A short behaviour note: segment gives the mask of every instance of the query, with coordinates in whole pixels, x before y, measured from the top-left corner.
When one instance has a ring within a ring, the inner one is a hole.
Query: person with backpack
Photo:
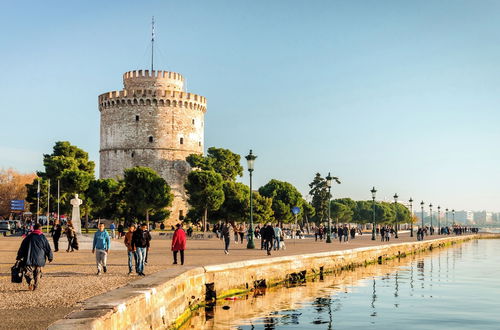
[[[42,269],[45,265],[47,260],[52,263],[53,255],[50,245],[48,241],[40,229],[41,225],[37,222],[33,228],[32,232],[24,238],[18,251],[16,260],[21,261],[24,271],[24,275],[29,288],[32,291],[37,289],[42,273]]]
[[[135,250],[137,260],[136,261],[136,271],[139,276],[145,276],[144,271],[144,267],[147,250],[149,250],[150,246],[151,236],[147,229],[147,225],[144,223],[133,233],[132,240],[132,249]]]

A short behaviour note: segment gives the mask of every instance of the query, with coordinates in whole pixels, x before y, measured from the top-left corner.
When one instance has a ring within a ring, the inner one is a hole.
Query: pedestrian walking
[[[133,233],[132,240],[132,247],[135,251],[136,257],[137,258],[136,263],[136,270],[137,274],[141,276],[145,276],[144,271],[144,263],[147,249],[150,247],[151,235],[147,230],[147,226],[144,222],[139,229],[138,227],[137,230]]]
[[[117,228],[118,232],[118,236],[119,238],[123,237],[124,233],[124,227],[120,222]]]
[[[54,252],[58,252],[59,250],[59,240],[61,236],[62,232],[62,228],[60,224],[57,224],[53,226],[51,230],[51,234],[53,239],[54,248]]]
[[[105,274],[107,271],[107,256],[109,251],[110,245],[110,237],[105,228],[104,223],[100,223],[98,229],[94,235],[92,253],[96,255],[97,274],[99,276],[102,270]]]
[[[135,268],[137,268],[137,258],[135,252],[135,250],[132,244],[132,240],[134,231],[136,230],[136,226],[132,224],[129,228],[127,233],[125,234],[124,243],[126,245],[128,254],[128,266],[129,268],[128,275],[131,275],[132,272],[133,260],[135,264]]]
[[[238,232],[241,244],[242,243],[243,243],[244,238],[246,231],[246,225],[243,223],[241,223],[238,228]]]
[[[180,256],[181,265],[185,264],[184,263],[184,251],[186,248],[186,234],[184,230],[183,229],[181,224],[177,224],[176,227],[177,228],[174,233],[172,239],[172,244],[171,249],[173,252],[173,257],[174,261],[173,264],[177,264],[177,255],[179,252]]]
[[[273,242],[275,238],[275,232],[271,224],[269,222],[260,230],[260,234],[262,239],[264,243],[264,247],[267,252],[267,255],[271,255],[271,251],[273,247]]]
[[[40,229],[42,227],[38,223],[34,225],[33,230],[29,235],[24,238],[18,251],[16,259],[20,261],[24,270],[24,276],[30,290],[37,290],[42,273],[42,269],[45,265],[46,261],[52,262],[53,258],[53,254],[48,241]]]
[[[74,242],[73,242],[76,238],[76,233],[71,224],[70,224],[66,227],[65,232],[68,242],[68,246],[66,252],[73,252],[74,250]]]
[[[283,233],[282,229],[277,225],[277,226],[273,228],[275,234],[274,237],[274,250],[280,250],[281,237]]]
[[[115,239],[116,238],[115,233],[116,227],[114,223],[115,222],[111,223],[110,227],[111,233],[111,238]]]
[[[223,239],[224,243],[224,252],[225,254],[229,254],[230,238],[233,234],[234,236],[234,230],[231,224],[227,222],[223,224],[221,230],[221,239]]]

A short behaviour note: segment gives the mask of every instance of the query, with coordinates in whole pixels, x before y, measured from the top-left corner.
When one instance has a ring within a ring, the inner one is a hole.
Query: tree
[[[124,185],[124,181],[118,181],[109,178],[107,179],[100,179],[91,181],[86,194],[88,198],[88,204],[90,204],[92,209],[92,216],[100,218],[116,218],[122,215],[124,206],[122,200],[122,192]]]
[[[47,185],[50,178],[51,184],[51,206],[57,203],[57,196],[55,188],[59,179],[61,183],[61,190],[60,207],[62,213],[69,213],[71,209],[69,201],[77,192],[84,201],[83,210],[86,211],[86,202],[85,193],[90,183],[94,178],[94,173],[95,163],[88,160],[88,153],[66,141],[60,141],[55,143],[52,154],[44,154],[43,161],[45,171],[37,172],[41,184]],[[38,179],[34,179],[32,183],[26,185],[28,193],[27,198],[28,202],[32,203],[36,203],[37,199],[37,193]],[[40,205],[46,208],[47,188],[41,190],[41,194],[45,194],[44,198],[40,198]]]
[[[214,214],[214,218],[223,219],[227,221],[244,221],[248,218],[246,216],[248,212],[249,208],[249,203],[250,191],[249,187],[242,183],[235,182],[231,181],[224,181],[223,184],[224,200],[221,206],[218,211]]]
[[[7,217],[10,212],[10,200],[25,200],[27,196],[27,191],[26,184],[32,182],[36,176],[35,174],[23,174],[16,171],[10,168],[11,169],[0,169],[0,214]]]
[[[332,195],[329,193],[327,183],[325,179],[321,177],[320,173],[317,173],[312,181],[309,185],[310,189],[309,193],[312,197],[311,205],[315,208],[315,219],[317,223],[322,221],[327,218],[328,206],[328,202]]]
[[[303,218],[303,223],[305,223],[309,224],[309,220],[314,218],[315,214],[315,210],[313,206],[311,204],[304,200],[302,200],[302,210],[301,214]]]
[[[196,154],[192,154],[185,159],[192,167],[208,171],[212,170],[220,174],[225,181],[234,181],[237,176],[242,176],[243,172],[243,168],[240,164],[240,156],[227,149],[211,147],[207,150],[207,156]]]
[[[336,201],[332,201],[330,205],[330,209],[332,218],[337,220],[337,222],[344,223],[348,223],[352,222],[352,217],[354,212],[352,210],[348,205]]]
[[[253,192],[253,217],[254,223],[259,223],[263,224],[264,223],[271,222],[271,223],[275,221],[274,217],[274,213],[272,207],[273,199],[263,196],[258,192]],[[246,217],[249,218],[250,216],[249,207],[247,208]]]
[[[149,226],[150,215],[154,215],[160,213],[166,217],[171,213],[165,209],[171,206],[173,198],[170,187],[165,180],[161,177],[153,170],[147,167],[135,167],[124,170],[124,179],[123,196],[126,203],[132,214],[135,213],[137,217],[145,216],[146,221]],[[155,218],[155,220],[160,221],[164,219]]]
[[[190,213],[190,219],[193,213],[199,214],[203,214],[203,231],[206,231],[206,224],[208,220],[208,211],[216,211],[220,208],[224,201],[223,180],[222,175],[211,170],[196,170],[189,173],[187,180],[184,186],[188,197],[188,202],[193,209],[196,209]]]
[[[274,213],[274,218],[281,223],[290,223],[294,218],[290,208],[295,206],[300,207],[303,200],[301,193],[291,184],[287,182],[272,179],[265,185],[259,188],[259,193],[265,197],[272,198],[272,209]]]

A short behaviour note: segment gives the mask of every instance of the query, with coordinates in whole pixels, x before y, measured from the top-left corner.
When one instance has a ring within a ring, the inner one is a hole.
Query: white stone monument
[[[75,231],[77,234],[81,234],[81,228],[80,207],[81,203],[82,205],[82,200],[78,198],[78,194],[75,194],[75,198],[70,200],[70,202],[73,207],[72,211],[71,222]]]

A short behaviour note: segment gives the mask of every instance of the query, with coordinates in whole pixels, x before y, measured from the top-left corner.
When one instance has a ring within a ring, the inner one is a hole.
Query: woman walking
[[[180,257],[181,265],[185,264],[184,263],[184,251],[186,247],[186,234],[184,230],[183,229],[181,224],[177,224],[176,229],[173,235],[172,240],[172,244],[171,249],[173,252],[173,257],[174,261],[173,264],[178,264],[177,259],[177,254],[180,253]]]

